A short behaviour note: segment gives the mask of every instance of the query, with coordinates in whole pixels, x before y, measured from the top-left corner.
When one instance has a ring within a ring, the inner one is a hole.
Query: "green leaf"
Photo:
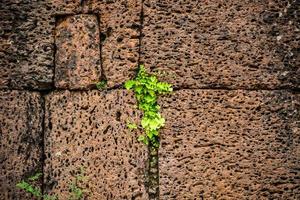
[[[165,122],[165,119],[159,114],[158,113],[158,118],[156,119],[158,123],[161,127],[164,126]]]
[[[140,135],[137,140],[144,143],[144,144],[148,145],[149,143],[149,142],[145,136],[141,135]]]
[[[150,96],[155,97],[156,97],[156,95],[154,91],[153,90],[149,90],[148,93]]]
[[[24,190],[29,193],[30,193],[36,197],[41,197],[41,192],[40,188],[32,186],[32,185],[28,183],[23,180],[15,185],[17,186],[17,187]]]
[[[158,83],[157,84],[157,91],[161,93],[164,93],[172,91],[172,88],[170,84],[164,82],[160,82]]]
[[[149,130],[157,130],[162,127],[164,126],[165,120],[164,118],[160,117],[161,118],[157,118],[150,120],[149,125],[148,123]]]
[[[156,101],[156,97],[154,96],[149,95],[145,95],[145,97],[144,98],[147,103],[150,103]]]
[[[148,127],[150,123],[150,119],[149,118],[145,118],[145,117],[141,120],[141,124],[144,129]]]
[[[135,87],[135,92],[137,92],[137,94],[141,94],[143,90],[143,86],[140,85]]]
[[[42,173],[36,173],[36,174],[28,178],[28,180],[33,181],[38,180],[42,175]]]
[[[138,76],[142,76],[146,71],[144,65],[140,65],[139,68]]]
[[[149,118],[154,118],[158,115],[157,114],[156,110],[154,108],[155,111],[149,111],[145,112],[145,116]]]
[[[125,82],[125,85],[124,85],[127,90],[131,90],[129,89],[133,88],[134,84],[135,86],[135,81],[133,80],[129,80]]]
[[[96,84],[96,88],[100,90],[105,88],[107,84],[107,80],[103,80],[97,83]]]
[[[150,79],[151,82],[155,84],[158,80],[157,79],[155,76],[151,76]]]
[[[137,125],[134,123],[130,123],[129,120],[127,123],[127,127],[129,130],[133,130],[137,129]]]
[[[148,131],[147,134],[147,135],[149,139],[155,138],[154,137],[159,135],[159,134],[158,130],[150,130],[152,131]]]

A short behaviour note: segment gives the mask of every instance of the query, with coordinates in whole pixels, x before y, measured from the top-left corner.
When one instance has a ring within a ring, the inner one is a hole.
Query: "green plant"
[[[131,131],[139,128],[137,126],[135,123],[130,123],[132,122],[127,121],[127,125],[126,123],[128,129]]]
[[[73,182],[69,183],[69,188],[71,192],[68,198],[68,200],[78,200],[82,199],[87,192],[87,191],[83,189],[79,186],[79,182],[84,181],[86,177],[84,175],[84,170],[81,166],[79,175],[77,175],[75,176],[75,180]]]
[[[31,194],[38,199],[51,200],[58,200],[58,197],[55,195],[53,196],[46,194],[43,195],[40,188],[29,183],[31,181],[35,181],[39,180],[42,175],[42,173],[36,173],[36,174],[28,178],[26,179],[28,180],[23,180],[16,184],[18,188],[22,189]],[[68,200],[80,200],[84,198],[85,194],[87,194],[87,190],[82,189],[79,185],[79,182],[85,181],[84,170],[83,168],[80,168],[80,172],[79,174],[75,176],[75,180],[74,181],[69,183],[70,195],[69,193]]]
[[[159,82],[156,76],[148,74],[145,69],[143,65],[140,65],[138,73],[136,78],[132,80],[125,81],[125,88],[128,90],[132,89],[135,93],[136,98],[138,103],[138,108],[143,111],[143,117],[141,121],[141,125],[145,132],[145,135],[139,136],[138,140],[148,145],[149,143],[156,147],[160,146],[159,145],[159,129],[163,127],[165,123],[165,119],[159,114],[160,107],[157,103],[157,99],[158,95],[163,94],[169,93],[169,92],[173,91],[171,84],[163,82]]]
[[[37,181],[42,175],[42,173],[36,173],[36,174],[28,178],[27,181],[23,180],[20,182],[16,184],[16,188],[17,187],[24,190],[28,193],[32,194],[34,196],[39,199],[50,200],[57,200],[57,196],[43,195],[40,188],[29,183],[29,181]]]
[[[40,197],[42,196],[41,191],[39,187],[36,187],[27,182],[23,180],[21,182],[17,183],[17,185],[16,186],[21,189],[25,190],[26,192],[30,193],[34,196],[36,197]]]
[[[100,90],[104,89],[107,85],[107,80],[103,80],[97,83],[96,84],[96,88]]]
[[[83,198],[84,192],[80,187],[79,188],[76,182],[72,182],[69,186],[70,190],[71,190],[71,194],[69,196],[68,200],[79,200]]]

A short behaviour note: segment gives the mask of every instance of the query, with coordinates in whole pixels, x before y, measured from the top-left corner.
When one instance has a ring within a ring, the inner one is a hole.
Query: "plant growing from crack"
[[[42,194],[41,189],[38,187],[33,185],[34,182],[39,180],[43,174],[38,172],[34,175],[30,177],[25,180],[21,180],[20,182],[16,184],[17,187],[31,194],[38,199],[49,200],[58,200],[58,199],[57,195],[54,195]],[[70,193],[67,199],[68,200],[80,200],[84,198],[85,194],[89,193],[88,192],[79,186],[79,182],[81,182],[85,180],[85,178],[83,168],[80,168],[80,174],[75,176],[75,180],[69,183],[69,187]]]
[[[165,123],[165,119],[159,114],[160,107],[157,102],[158,95],[165,94],[169,93],[173,91],[171,84],[164,82],[160,82],[155,75],[151,75],[147,73],[143,65],[140,65],[138,73],[135,79],[129,80],[125,82],[125,88],[128,90],[133,90],[138,103],[138,107],[143,113],[143,117],[141,121],[141,125],[146,135],[140,135],[138,138],[139,141],[141,141],[147,145],[150,144],[158,149],[159,145],[159,130],[163,127]],[[131,128],[133,127],[131,124]]]

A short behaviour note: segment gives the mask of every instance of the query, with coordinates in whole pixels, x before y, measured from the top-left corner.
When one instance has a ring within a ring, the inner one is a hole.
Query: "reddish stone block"
[[[144,0],[144,20],[142,46],[142,60],[151,71],[162,71],[166,74],[160,78],[171,83],[180,88],[217,88],[250,89],[299,88],[300,84],[299,23],[294,15],[299,7],[296,2],[291,3],[280,1],[267,1],[259,3],[252,1],[240,1],[236,0],[224,1],[215,0],[209,1],[190,1],[180,0],[175,2],[168,0]]]
[[[135,70],[137,69],[139,58],[139,40],[141,24],[140,19],[141,9],[142,5],[140,0],[119,0],[112,3],[100,4],[99,7],[101,10],[101,20],[100,29],[103,37],[101,38],[102,42],[102,55],[103,69],[108,82],[108,86],[115,86],[120,85],[135,75]]]
[[[159,150],[160,199],[296,199],[300,198],[299,184],[300,144],[300,126],[299,122],[300,96],[289,92],[279,91],[246,91],[238,90],[234,91],[218,90],[181,90],[168,97],[164,97],[159,101],[162,108],[162,114],[166,119],[166,125],[161,135],[161,146]]]
[[[100,55],[99,24],[95,15],[81,14],[80,15],[68,16],[58,20],[58,24],[56,28],[56,37],[55,37],[57,49],[55,57],[56,64],[55,73],[55,85],[57,88],[80,89],[84,89],[89,88],[99,81],[101,76]]]
[[[103,92],[96,91],[82,92],[58,92],[52,93],[46,97],[45,138],[46,158],[44,170],[45,172],[45,178],[46,192],[52,194],[58,194],[60,199],[66,199],[69,194],[69,183],[74,180],[74,174],[83,166],[86,175],[85,180],[82,185],[88,192],[88,199],[148,199],[144,184],[144,177],[147,161],[147,147],[141,143],[137,141],[137,133],[131,133],[126,126],[126,122],[131,120],[137,122],[141,114],[134,107],[135,103],[134,96],[126,91],[120,90],[115,91]]]
[[[108,82],[108,87],[119,86],[127,80],[132,78],[135,74],[139,59],[139,40],[141,25],[141,17],[142,1],[138,0],[124,0],[102,1],[92,0],[83,2],[83,12],[88,12],[99,13],[100,19],[100,26],[102,46],[102,65],[104,74]]]

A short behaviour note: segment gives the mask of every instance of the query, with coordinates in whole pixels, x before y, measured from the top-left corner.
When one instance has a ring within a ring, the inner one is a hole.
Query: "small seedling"
[[[71,193],[68,199],[69,200],[78,200],[82,199],[84,194],[83,190],[79,187],[78,187],[76,182],[74,182],[70,184],[69,187],[71,191]]]
[[[160,107],[157,103],[157,96],[160,94],[165,94],[170,92],[173,90],[171,84],[163,82],[159,82],[156,76],[148,74],[145,69],[143,65],[141,65],[136,78],[132,80],[125,81],[125,88],[128,90],[132,89],[135,93],[136,98],[138,103],[138,108],[143,111],[143,117],[141,121],[141,125],[145,132],[145,135],[139,136],[138,140],[148,145],[150,142],[154,146],[158,148],[159,144],[159,129],[163,127],[165,123],[165,119],[159,114]]]
[[[139,135],[137,140],[140,142],[144,143],[146,145],[150,144],[149,143],[148,139],[146,139],[148,138],[143,135]]]
[[[97,83],[96,84],[96,88],[99,90],[105,89],[107,85],[107,80],[103,80]]]
[[[17,186],[17,187],[24,190],[29,193],[38,198],[41,198],[42,196],[42,195],[41,191],[39,187],[36,187],[27,182],[23,180],[15,185]]]
[[[81,166],[79,175],[76,175],[74,181],[69,183],[70,194],[68,198],[68,200],[80,200],[84,198],[84,195],[88,193],[88,191],[83,189],[79,186],[79,182],[84,181],[85,181],[86,177],[84,175],[84,168],[82,167]]]
[[[16,188],[17,187],[21,189],[26,191],[26,192],[31,194],[38,199],[51,200],[57,200],[57,196],[43,195],[40,188],[35,186],[28,182],[33,182],[39,180],[41,178],[42,174],[43,173],[36,173],[36,174],[28,178],[28,180],[23,180],[20,182],[16,184]]]
[[[31,194],[38,199],[41,200],[41,199],[46,200],[58,200],[58,199],[57,195],[53,195],[53,196],[46,194],[43,195],[40,188],[35,186],[30,183],[36,181],[40,179],[42,175],[42,173],[36,173],[36,174],[30,177],[26,180],[23,180],[15,185],[21,189],[26,191],[26,192]],[[69,195],[67,199],[70,200],[82,200],[87,193],[89,192],[79,187],[79,182],[80,182],[84,181],[86,177],[84,175],[84,170],[81,166],[79,175],[76,175],[74,181],[69,183],[70,194]]]

